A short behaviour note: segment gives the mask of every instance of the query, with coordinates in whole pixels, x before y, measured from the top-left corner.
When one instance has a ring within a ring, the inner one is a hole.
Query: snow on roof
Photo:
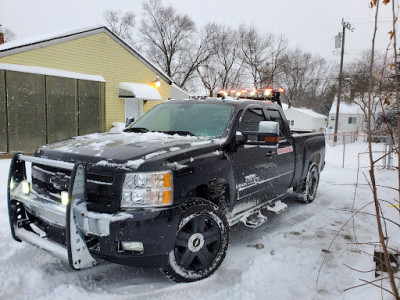
[[[310,109],[302,108],[296,108],[292,107],[287,109],[286,108],[286,112],[288,110],[292,110],[297,111],[312,117],[315,118],[326,119],[327,117],[327,116],[320,114]]]
[[[119,85],[119,97],[122,98],[136,97],[137,98],[152,100],[162,100],[161,96],[157,89],[153,87],[146,84],[135,83],[125,82],[121,82]]]
[[[60,31],[42,34],[16,40],[5,43],[2,45],[0,45],[0,51],[10,50],[11,49],[23,46],[25,46],[42,42],[59,38],[73,35],[97,29],[102,27],[101,25],[97,25],[97,26],[86,27],[84,28],[74,29],[66,31]]]
[[[75,35],[96,30],[104,30],[107,34],[111,34],[121,41],[125,46],[158,72],[162,76],[164,77],[172,83],[172,79],[158,66],[150,60],[142,53],[128,44],[128,43],[116,35],[109,29],[102,25],[97,25],[93,26],[76,29],[72,29],[67,31],[47,33],[47,34],[36,35],[28,38],[19,39],[14,41],[8,42],[0,46],[0,52],[11,50],[16,48],[29,46],[58,39],[62,38],[66,38]]]
[[[66,71],[62,70],[46,68],[42,67],[32,66],[18,65],[14,64],[0,63],[0,70],[4,70],[29,73],[47,75],[51,76],[64,77],[76,79],[87,80],[94,81],[105,82],[104,78],[99,75],[92,75],[80,73]]]
[[[339,113],[342,114],[363,114],[363,113],[361,109],[357,104],[353,103],[350,104],[343,101],[341,101],[340,104]],[[337,101],[334,101],[332,104],[329,114],[336,114]]]

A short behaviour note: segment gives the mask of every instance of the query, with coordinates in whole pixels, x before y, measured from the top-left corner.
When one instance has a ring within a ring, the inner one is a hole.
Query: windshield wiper
[[[188,131],[159,131],[159,132],[172,135],[176,134],[184,136],[196,136],[196,135]]]
[[[126,132],[130,132],[145,133],[149,131],[147,128],[141,127],[130,127],[132,128],[127,128],[122,131]]]

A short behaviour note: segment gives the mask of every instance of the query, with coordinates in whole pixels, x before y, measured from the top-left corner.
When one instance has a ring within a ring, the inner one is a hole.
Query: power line
[[[369,21],[364,21],[352,22],[355,24],[372,23],[375,23],[375,21],[371,20]],[[389,20],[387,21],[377,21],[377,23],[390,23],[394,22]]]
[[[345,19],[351,20],[355,20],[366,19],[370,20],[372,18],[366,17],[358,18],[350,17],[352,18],[347,18]],[[393,19],[390,17],[382,17],[379,19]]]

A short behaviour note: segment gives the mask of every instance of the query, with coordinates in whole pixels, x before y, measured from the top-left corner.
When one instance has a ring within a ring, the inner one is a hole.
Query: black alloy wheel
[[[307,183],[306,181],[308,193],[309,197],[308,197],[310,202],[311,201],[315,199],[316,194],[319,181],[319,174],[316,165],[315,165],[311,168],[310,169],[307,178]]]
[[[299,202],[307,203],[312,202],[315,198],[317,193],[317,189],[319,184],[319,178],[320,176],[317,164],[313,163],[309,166],[308,171],[306,177],[304,181],[301,186],[296,188],[294,192]]]
[[[170,278],[178,282],[190,282],[200,280],[209,276],[217,269],[222,262],[225,256],[229,238],[229,233],[227,220],[218,207],[208,201],[196,199],[191,203],[189,203],[183,212],[177,233],[174,250],[169,253],[169,263],[166,269],[163,270]]]
[[[221,245],[221,234],[217,223],[213,219],[206,215],[198,215],[189,220],[179,231],[176,237],[175,257],[178,265],[188,270],[198,271],[208,267],[213,261],[216,256]]]

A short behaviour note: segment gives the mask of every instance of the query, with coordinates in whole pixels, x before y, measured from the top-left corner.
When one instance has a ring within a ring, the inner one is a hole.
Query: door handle
[[[270,152],[269,150],[266,154],[267,157],[271,157],[275,156],[275,152],[270,150]]]

